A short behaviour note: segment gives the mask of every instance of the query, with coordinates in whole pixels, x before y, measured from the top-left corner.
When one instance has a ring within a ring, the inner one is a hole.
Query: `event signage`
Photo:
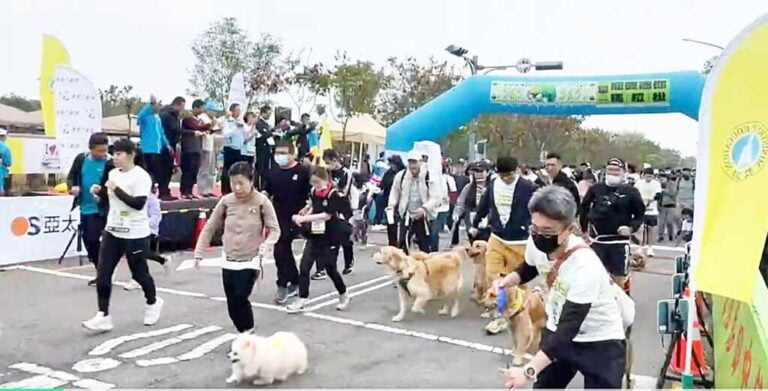
[[[765,343],[761,338],[763,334],[755,320],[758,318],[753,306],[737,300],[724,298],[715,296],[713,317],[718,320],[714,322],[714,331],[716,378],[718,387],[749,389],[764,389],[768,382],[768,358],[765,351],[762,347]]]
[[[42,163],[50,165],[57,164],[63,172],[68,171],[77,155],[88,150],[88,141],[91,134],[101,131],[102,121],[102,110],[101,101],[96,89],[90,81],[76,70],[66,66],[57,66],[55,75],[51,87],[54,93],[55,111],[56,144],[58,147],[56,160]]]
[[[68,242],[76,232],[79,224],[79,210],[70,211],[73,200],[73,196],[42,196],[40,197],[10,197],[0,198],[0,243],[3,243],[0,259],[0,265],[5,265],[23,262],[57,259],[63,252]],[[66,256],[77,256],[77,247],[74,242]]]
[[[653,80],[636,80],[578,81],[497,81],[491,82],[491,99],[492,103],[537,104],[588,104],[601,106],[616,105],[665,105],[669,103],[669,79],[655,79]]]

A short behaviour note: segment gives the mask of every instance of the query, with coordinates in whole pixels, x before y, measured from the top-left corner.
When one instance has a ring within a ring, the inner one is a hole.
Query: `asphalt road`
[[[93,274],[93,267],[70,261],[62,265],[35,263],[0,272],[0,387],[129,388],[225,388],[230,365],[226,355],[231,337],[235,331],[227,315],[219,269],[214,266],[176,271],[167,275],[155,264],[151,268],[165,306],[161,320],[153,327],[142,326],[143,297],[141,291],[124,291],[120,285],[130,277],[125,263],[119,267],[111,308],[115,328],[111,332],[99,334],[86,331],[79,323],[96,313],[96,292],[85,284]],[[500,370],[510,359],[508,334],[488,336],[481,330],[487,321],[479,317],[480,312],[467,298],[471,282],[467,282],[461,315],[454,319],[437,315],[438,304],[429,305],[427,315],[408,314],[402,323],[392,323],[390,319],[398,309],[396,290],[380,266],[370,259],[377,246],[356,249],[357,264],[353,273],[345,278],[353,297],[350,309],[345,312],[336,311],[334,290],[329,280],[313,281],[311,286],[312,312],[298,315],[287,314],[273,303],[275,268],[271,263],[265,266],[265,277],[251,296],[258,334],[264,335],[283,330],[296,332],[309,348],[310,371],[274,387],[295,388],[498,388],[503,386]],[[669,272],[675,268],[673,262],[660,254],[648,262],[649,273],[638,272],[633,275],[633,294],[637,303],[637,315],[632,337],[635,352],[633,370],[639,387],[652,387],[663,358],[664,351],[656,329],[656,301],[671,296]],[[189,252],[173,254],[176,269],[190,257]],[[465,281],[471,281],[471,268],[466,264]],[[579,388],[582,380],[576,378],[570,387]],[[372,234],[373,241],[382,240],[381,234]],[[295,253],[301,252],[301,243],[296,243]]]

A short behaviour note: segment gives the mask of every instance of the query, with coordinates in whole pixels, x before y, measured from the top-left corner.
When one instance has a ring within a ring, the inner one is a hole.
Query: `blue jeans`
[[[439,212],[436,219],[432,220],[430,226],[430,233],[429,238],[430,248],[431,252],[435,252],[439,251],[439,234],[443,229],[446,224],[449,212]]]

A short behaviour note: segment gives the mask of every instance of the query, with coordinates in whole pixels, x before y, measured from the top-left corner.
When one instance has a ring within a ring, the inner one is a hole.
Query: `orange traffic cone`
[[[194,245],[196,245],[198,239],[207,221],[207,217],[205,211],[201,210],[196,224],[194,239]]]
[[[703,348],[700,336],[700,325],[697,318],[694,317],[692,333],[688,337],[693,338],[692,347],[691,374],[696,375],[700,373],[706,375],[709,369],[706,364]],[[674,349],[672,359],[669,365],[670,372],[681,375],[685,372],[686,348],[686,338],[681,336]],[[683,296],[690,299],[690,291],[686,286]]]

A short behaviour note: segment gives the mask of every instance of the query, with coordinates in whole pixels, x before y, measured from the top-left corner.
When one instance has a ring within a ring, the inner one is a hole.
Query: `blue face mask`
[[[276,155],[275,156],[275,160],[278,165],[282,167],[284,167],[288,165],[288,155],[282,154],[278,154]]]

